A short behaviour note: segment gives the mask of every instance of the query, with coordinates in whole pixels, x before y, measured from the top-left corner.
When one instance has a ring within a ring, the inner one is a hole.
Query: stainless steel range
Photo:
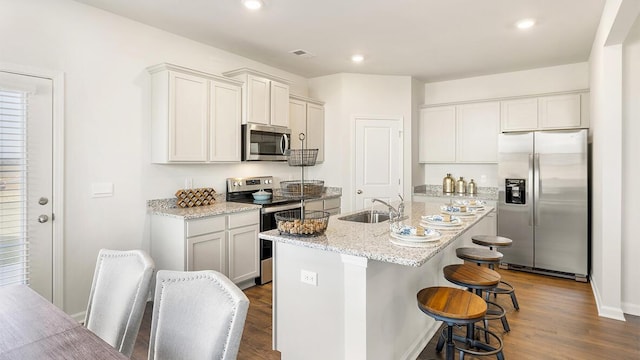
[[[260,201],[254,200],[252,193],[262,190],[273,194],[274,185],[272,176],[261,176],[262,177],[228,178],[227,183],[226,201],[230,202],[249,203],[261,205],[260,231],[268,231],[276,228],[275,213],[280,211],[289,210],[296,210],[300,211],[301,207],[300,201],[280,196],[271,196],[270,200]],[[261,267],[259,283],[262,284],[272,281],[272,241],[260,239],[260,257]]]

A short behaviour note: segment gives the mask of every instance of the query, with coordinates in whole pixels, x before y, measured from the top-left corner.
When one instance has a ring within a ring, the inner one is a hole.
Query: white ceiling
[[[265,0],[265,7],[257,12],[250,12],[242,6],[240,0],[76,0],[132,19],[308,78],[344,72],[391,75],[409,75],[425,81],[437,81],[587,61],[605,0],[306,0]],[[513,24],[521,18],[535,18],[538,25],[526,32],[517,30]],[[288,52],[303,49],[314,54],[314,58],[300,58]],[[362,64],[353,64],[349,58],[356,52],[364,54],[366,58]]]

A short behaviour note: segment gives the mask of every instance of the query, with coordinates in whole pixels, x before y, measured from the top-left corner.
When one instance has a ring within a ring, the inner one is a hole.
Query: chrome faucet
[[[403,217],[404,213],[404,202],[403,197],[399,194],[398,196],[400,197],[401,203],[399,204],[397,209],[388,203],[382,200],[375,198],[372,199],[372,203],[379,202],[383,204],[388,207],[390,220],[393,221],[398,220]]]

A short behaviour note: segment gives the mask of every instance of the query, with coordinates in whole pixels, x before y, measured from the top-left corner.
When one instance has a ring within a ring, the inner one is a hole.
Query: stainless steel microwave
[[[267,161],[283,161],[287,159],[285,154],[290,147],[290,129],[286,128],[254,124],[242,125],[242,161],[254,161],[258,160]]]

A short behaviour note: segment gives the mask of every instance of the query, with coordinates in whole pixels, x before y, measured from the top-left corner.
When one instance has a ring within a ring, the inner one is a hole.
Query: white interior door
[[[49,300],[53,301],[53,229],[52,225],[53,193],[53,159],[52,155],[53,109],[53,87],[50,79],[21,75],[0,71],[0,270],[0,284],[25,283]]]
[[[398,194],[402,194],[402,121],[398,119],[356,118],[355,123],[355,158],[354,165],[355,181],[354,204],[355,210],[369,207],[373,198],[377,198],[387,201],[399,201]]]

